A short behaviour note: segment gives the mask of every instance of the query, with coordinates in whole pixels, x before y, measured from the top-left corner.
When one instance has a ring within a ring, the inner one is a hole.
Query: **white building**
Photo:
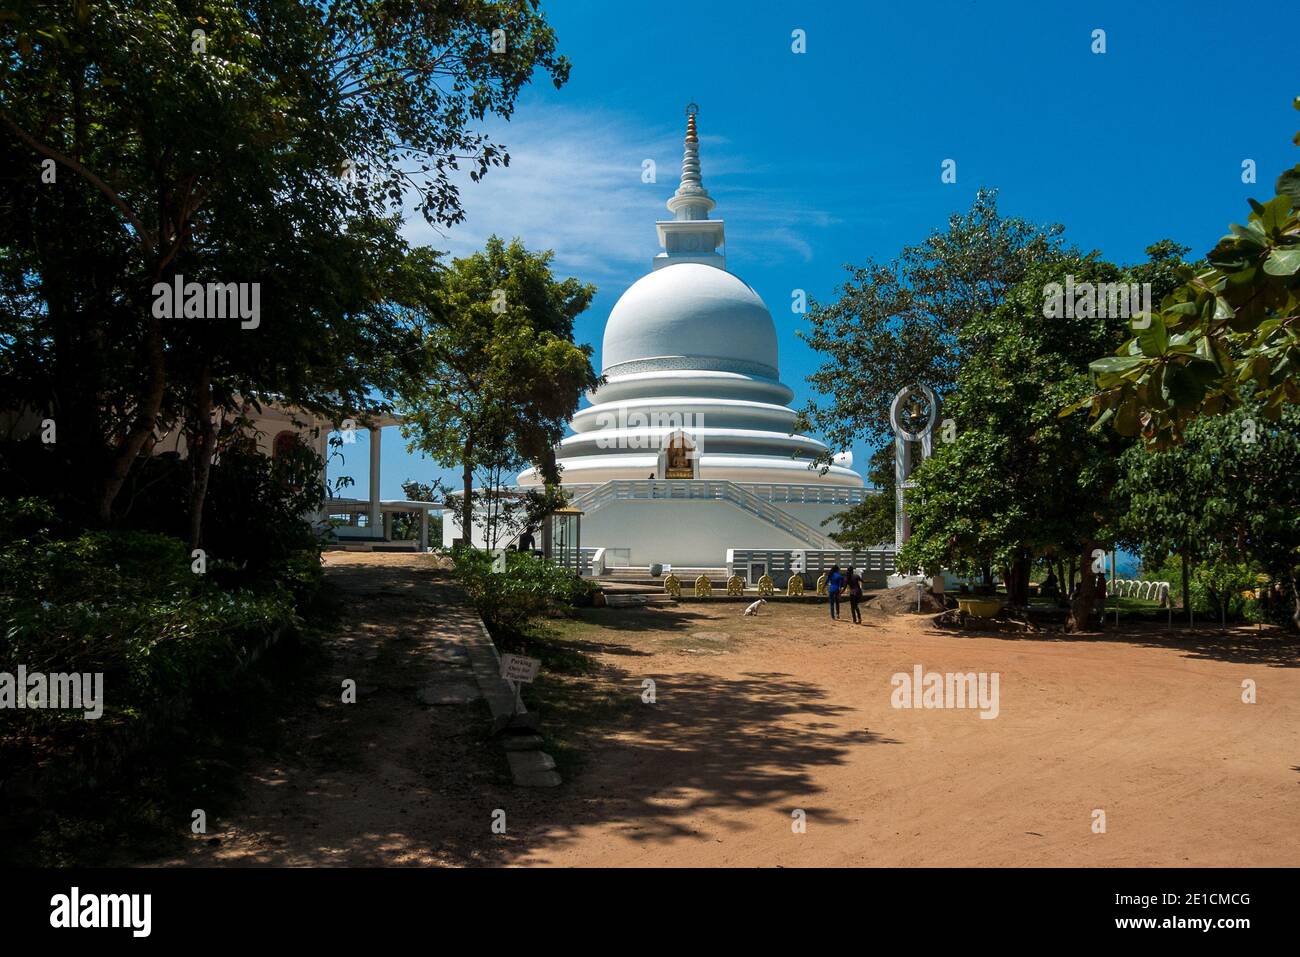
[[[852,467],[851,453],[840,454],[825,473],[809,464],[828,449],[814,438],[796,433],[791,390],[779,380],[777,333],[769,311],[755,290],[725,268],[723,220],[708,218],[715,205],[702,183],[694,108],[689,108],[680,186],[666,204],[674,218],[655,223],[662,251],[654,258],[652,271],[631,286],[612,308],[603,337],[603,371],[607,383],[588,396],[590,405],[578,412],[558,451],[563,484],[582,513],[581,537],[584,548],[603,548],[631,567],[663,562],[692,568],[720,568],[728,563],[728,549],[838,549],[820,522],[872,494]],[[520,486],[537,486],[541,478],[531,469],[518,476]],[[460,531],[444,525],[446,540]]]
[[[275,459],[293,445],[303,445],[321,459],[320,482],[327,485],[327,463],[330,456],[329,435],[338,432],[346,455],[362,429],[368,432],[368,456],[369,498],[329,497],[317,513],[305,516],[329,544],[355,550],[388,549],[426,549],[430,544],[430,512],[442,512],[444,504],[380,498],[381,475],[380,458],[382,429],[401,425],[401,417],[376,411],[342,412],[331,418],[277,401],[242,401],[231,415],[243,421],[243,439],[268,458]],[[18,439],[41,435],[45,423],[55,422],[44,413],[28,408],[20,411],[0,410],[0,436]],[[147,448],[148,454],[189,456],[185,432],[174,423],[160,426]],[[408,538],[397,540],[394,535],[395,516],[408,514],[416,518]],[[213,412],[213,424],[220,430],[228,414],[223,409]],[[213,462],[220,462],[220,451],[216,453]]]

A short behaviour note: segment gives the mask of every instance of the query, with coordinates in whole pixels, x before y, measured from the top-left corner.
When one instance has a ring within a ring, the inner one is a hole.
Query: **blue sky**
[[[577,339],[595,346],[597,369],[605,319],[621,292],[649,269],[657,247],[654,226],[679,178],[684,104],[698,102],[703,179],[726,223],[728,267],[762,295],[778,325],[782,379],[796,391],[796,406],[813,397],[805,378],[819,362],[795,334],[805,318],[790,311],[792,289],[828,302],[845,279],[844,264],[891,258],[969,206],[980,186],[999,188],[1002,214],[1065,224],[1067,240],[1119,262],[1140,260],[1148,244],[1168,236],[1202,254],[1248,210],[1246,197],[1269,198],[1276,174],[1300,160],[1291,140],[1300,119],[1289,103],[1300,91],[1300,62],[1288,51],[1300,22],[1295,2],[1233,7],[1222,2],[804,3],[726,0],[667,5],[553,0],[543,6],[573,67],[571,81],[558,91],[542,80],[523,93],[513,121],[489,126],[511,152],[511,165],[461,189],[468,220],[451,230],[435,231],[416,217],[405,230],[409,240],[464,255],[490,235],[520,236],[529,248],[555,250],[554,271],[597,284],[598,296],[577,324]],[[382,496],[397,498],[402,480],[450,473],[407,451],[396,429],[384,434]],[[355,477],[354,494],[367,495],[365,434],[330,471]],[[1258,184],[1242,183],[1242,160],[1256,160]],[[957,162],[957,183],[940,182],[941,163]],[[1093,30],[1106,30],[1106,53],[1091,53]],[[641,182],[643,160],[656,161],[657,183]],[[791,34],[805,30],[806,53],[793,53]],[[867,447],[854,449],[861,468]]]

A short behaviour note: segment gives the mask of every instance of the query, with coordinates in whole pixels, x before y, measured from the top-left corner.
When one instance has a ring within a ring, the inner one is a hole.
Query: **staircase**
[[[613,608],[625,608],[676,604],[678,600],[664,593],[638,592],[614,592],[605,594],[606,607]]]
[[[835,550],[842,547],[830,537],[734,482],[705,480],[674,481],[644,480],[611,480],[581,493],[571,501],[570,505],[589,514],[614,501],[625,500],[674,499],[724,501],[799,539],[809,548]],[[677,575],[685,580],[684,569]]]

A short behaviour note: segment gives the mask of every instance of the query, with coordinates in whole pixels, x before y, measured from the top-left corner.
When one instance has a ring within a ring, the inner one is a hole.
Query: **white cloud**
[[[658,251],[653,221],[669,216],[664,204],[678,184],[682,146],[680,128],[645,128],[619,115],[532,102],[510,124],[497,124],[490,132],[511,154],[511,166],[493,169],[480,181],[458,180],[467,220],[457,226],[436,230],[414,215],[404,228],[408,240],[463,256],[481,247],[487,236],[520,237],[530,249],[554,249],[556,273],[593,281],[604,288],[629,284],[650,269],[651,259]],[[748,163],[725,136],[706,134],[701,137],[703,179],[720,206],[716,214],[743,229],[728,228],[728,240],[743,245],[746,261],[767,262],[792,254],[805,262],[813,256],[808,233],[836,221],[827,212],[803,207],[769,163]],[[642,183],[642,162],[650,158],[656,163],[656,183]]]

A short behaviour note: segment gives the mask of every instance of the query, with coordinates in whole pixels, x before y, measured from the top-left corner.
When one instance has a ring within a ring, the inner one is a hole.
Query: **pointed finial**
[[[659,240],[665,251],[655,257],[654,265],[656,269],[682,262],[706,265],[725,270],[725,256],[717,250],[725,242],[722,220],[709,221],[709,213],[717,206],[702,184],[697,125],[698,104],[691,102],[686,107],[687,121],[680,184],[666,206],[673,215],[673,220],[657,222]]]
[[[699,144],[696,123],[696,116],[700,107],[692,101],[686,106],[687,126],[684,142],[684,149],[681,180],[676,196],[702,195],[708,197],[702,184],[699,155]]]

